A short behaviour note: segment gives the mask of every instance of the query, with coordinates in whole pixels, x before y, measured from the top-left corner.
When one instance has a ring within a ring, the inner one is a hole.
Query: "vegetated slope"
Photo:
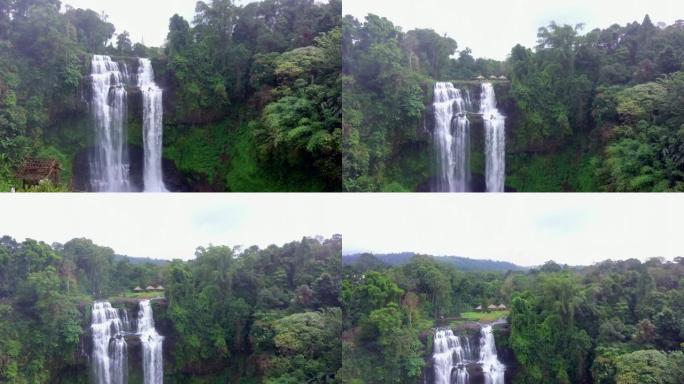
[[[604,261],[588,267],[572,268],[551,262],[530,270],[505,273],[461,271],[432,257],[416,256],[409,263],[399,266],[369,269],[352,265],[345,265],[342,294],[344,315],[343,364],[339,377],[346,382],[386,382],[413,383],[422,382],[424,370],[431,370],[432,338],[434,328],[467,312],[469,318],[476,306],[487,309],[489,304],[505,304],[510,310],[508,321],[509,330],[495,334],[497,349],[507,356],[508,368],[514,382],[575,383],[680,383],[684,378],[682,345],[684,336],[681,319],[684,314],[684,258],[679,257],[670,262],[656,257],[643,262],[638,260]]]
[[[158,83],[164,88],[164,157],[168,176],[186,191],[339,190],[341,186],[341,137],[340,28],[341,4],[338,0],[322,3],[306,0],[287,1],[269,0],[238,6],[229,1],[199,2],[192,24],[177,15],[171,18],[166,46],[153,48],[131,43],[127,31],[116,35],[116,45],[109,43],[116,28],[94,11],[68,8],[61,14],[58,0],[29,0],[2,5],[0,16],[0,191],[20,186],[13,176],[26,157],[47,157],[59,159],[62,169],[60,185],[37,188],[45,191],[70,189],[73,174],[87,169],[87,151],[94,143],[87,102],[90,58],[92,54],[107,54],[118,60],[127,61],[135,57],[151,57]],[[131,96],[129,100],[128,139],[132,155],[141,152],[142,126]],[[131,156],[132,161],[140,162],[137,156]]]
[[[0,383],[74,383],[88,380],[90,308],[94,300],[121,297],[122,305],[135,306],[138,296],[132,295],[134,286],[163,285],[165,297],[155,308],[155,320],[164,338],[165,381],[188,382],[195,380],[206,382],[305,382],[315,380],[332,381],[341,364],[340,353],[341,312],[339,304],[341,236],[337,235],[329,239],[307,238],[280,246],[251,247],[238,254],[235,248],[224,246],[198,247],[193,260],[156,264],[132,264],[125,258],[115,257],[112,249],[99,246],[86,239],[75,239],[63,244],[50,245],[30,239],[20,242],[6,236],[0,239]]]

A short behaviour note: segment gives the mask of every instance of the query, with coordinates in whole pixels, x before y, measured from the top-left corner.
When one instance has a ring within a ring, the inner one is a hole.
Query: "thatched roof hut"
[[[132,290],[137,291],[143,291],[143,289],[141,287],[137,286]]]
[[[61,168],[58,160],[54,159],[34,158],[26,158],[16,175],[18,179],[21,179],[24,187],[38,184],[42,180],[49,180],[54,184],[59,184],[59,175]]]
[[[156,287],[156,290],[160,291],[164,291],[164,287],[161,285],[160,285]]]
[[[482,310],[482,306],[480,305],[478,305],[475,309],[476,311],[480,311]]]
[[[151,286],[147,286],[146,289],[147,291],[151,291],[155,290],[155,287]]]
[[[503,304],[499,304],[497,308],[500,310],[504,310],[508,308]]]
[[[498,307],[492,304],[491,304],[487,307],[489,311],[490,310],[496,310],[497,308]]]

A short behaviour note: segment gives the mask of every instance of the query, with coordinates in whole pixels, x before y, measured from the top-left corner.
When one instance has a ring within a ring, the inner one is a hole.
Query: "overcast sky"
[[[563,264],[586,265],[607,259],[637,258],[643,260],[653,256],[661,256],[671,259],[677,256],[684,256],[684,237],[682,233],[682,219],[684,215],[684,195],[664,194],[509,194],[493,196],[488,194],[412,194],[410,200],[404,195],[366,195],[354,197],[356,210],[349,212],[342,231],[345,253],[368,251],[379,253],[410,251],[435,255],[454,255],[480,259],[504,260],[527,266],[538,265],[552,259]]]
[[[585,23],[585,33],[597,27],[604,28],[616,23],[623,25],[633,21],[641,22],[645,14],[649,14],[654,24],[661,21],[671,24],[677,19],[684,18],[684,1],[677,0],[490,0],[486,2],[458,0],[343,0],[343,14],[350,14],[361,20],[369,13],[386,17],[405,31],[415,28],[430,28],[441,34],[446,34],[457,41],[459,48],[471,47],[474,57],[486,57],[496,59],[505,59],[514,45],[518,43],[531,47],[535,45],[537,29],[553,20],[560,24],[570,24]]]
[[[610,258],[616,259],[684,256],[684,237],[681,232],[684,209],[684,194],[469,194],[288,194],[61,194],[0,194],[0,232],[21,240],[27,237],[47,242],[65,242],[76,237],[90,238],[97,244],[113,248],[117,253],[135,256],[169,259],[191,259],[196,247],[211,244],[236,246],[281,244],[308,236],[342,234],[345,253],[368,251],[379,253],[409,251],[437,255],[456,255],[474,258],[510,261],[520,265],[538,265],[551,259],[563,264],[584,265]]]
[[[91,9],[99,13],[103,12],[110,17],[108,21],[114,24],[118,34],[126,30],[130,33],[131,39],[134,43],[143,41],[147,46],[161,46],[165,41],[168,32],[169,20],[176,13],[182,16],[191,23],[194,18],[194,11],[197,0],[66,0],[62,0],[62,4],[67,4],[77,8]],[[235,4],[244,5],[255,0],[235,0]],[[204,0],[209,4],[211,0]]]
[[[99,245],[111,247],[117,253],[132,256],[166,259],[193,259],[196,247],[210,244],[236,246],[258,245],[263,248],[271,244],[279,245],[308,236],[320,235],[328,237],[338,232],[338,214],[332,201],[322,195],[290,194],[285,195],[241,194],[47,194],[38,196],[33,194],[0,194],[0,235],[9,235],[22,242],[26,237],[49,243],[63,243],[73,238],[87,237]]]

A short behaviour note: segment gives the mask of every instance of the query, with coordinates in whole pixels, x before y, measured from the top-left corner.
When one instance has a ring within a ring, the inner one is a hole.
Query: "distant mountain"
[[[479,271],[495,271],[499,272],[514,271],[525,271],[529,269],[509,262],[501,261],[473,259],[459,256],[435,256],[435,259],[448,263],[462,270]],[[408,263],[417,254],[412,252],[404,252],[400,253],[378,254],[359,253],[341,256],[343,265],[352,265],[361,263],[367,266],[378,266],[378,264],[389,266],[400,266]]]
[[[123,255],[114,255],[114,261],[119,261],[125,259],[130,263],[136,265],[152,264],[153,265],[163,265],[169,263],[169,260],[157,259],[153,259],[145,257],[134,257]]]

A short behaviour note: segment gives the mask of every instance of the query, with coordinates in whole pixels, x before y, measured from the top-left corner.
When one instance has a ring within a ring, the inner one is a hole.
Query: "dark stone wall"
[[[83,192],[91,190],[89,165],[90,153],[95,149],[91,146],[77,152],[73,161],[72,178],[72,186],[73,190]],[[173,161],[166,159],[162,159],[162,167],[165,185],[171,192],[187,192],[192,189],[182,172],[178,170]],[[138,145],[128,144],[128,153],[130,165],[130,178],[134,191],[141,191],[143,187],[142,175],[143,169],[143,161],[144,151],[142,147]]]

